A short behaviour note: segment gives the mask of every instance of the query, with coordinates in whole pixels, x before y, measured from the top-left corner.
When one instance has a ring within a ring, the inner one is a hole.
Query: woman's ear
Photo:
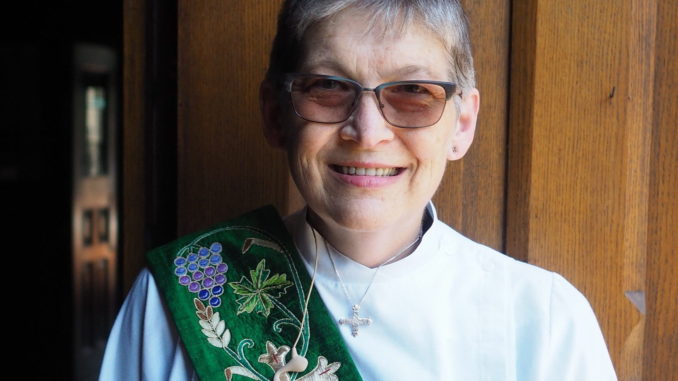
[[[459,112],[460,114],[458,118],[455,132],[452,141],[452,145],[449,149],[447,156],[449,160],[457,160],[462,158],[469,149],[473,140],[475,132],[477,117],[479,109],[479,91],[475,88],[465,91],[460,103]]]
[[[274,86],[269,81],[265,80],[261,83],[259,93],[260,109],[263,121],[263,130],[265,138],[272,147],[284,149],[286,142],[286,130],[283,121],[282,105],[281,105],[278,93]]]

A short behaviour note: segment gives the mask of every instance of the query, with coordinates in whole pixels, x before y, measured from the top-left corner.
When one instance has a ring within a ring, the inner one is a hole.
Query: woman
[[[293,178],[308,206],[277,224],[271,211],[260,211],[181,240],[148,254],[152,274],[144,270],[128,297],[113,330],[102,369],[101,379],[204,379],[415,380],[616,380],[598,324],[585,298],[560,276],[514,260],[461,236],[437,219],[431,200],[443,176],[447,161],[462,158],[472,142],[479,105],[465,17],[457,1],[302,0],[285,2],[280,18],[267,78],[260,90],[266,137],[272,146],[286,150]]]

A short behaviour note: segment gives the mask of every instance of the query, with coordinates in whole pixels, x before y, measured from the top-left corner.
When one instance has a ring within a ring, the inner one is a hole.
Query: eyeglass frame
[[[313,123],[332,124],[343,123],[351,117],[357,108],[360,100],[364,92],[373,92],[377,98],[380,113],[386,122],[396,127],[409,129],[429,127],[437,123],[441,119],[448,101],[455,95],[462,96],[463,92],[456,83],[443,81],[423,80],[416,80],[394,81],[383,83],[373,88],[362,87],[364,86],[353,79],[337,76],[308,73],[285,73],[283,79],[283,90],[291,96],[289,100],[296,115],[302,119]],[[360,90],[353,103],[345,119],[334,122],[322,122],[309,119],[299,114],[294,103],[292,95],[292,85],[295,79],[302,77],[314,77],[351,83],[355,88]],[[379,93],[383,88],[399,84],[430,84],[437,85],[443,88],[445,92],[445,102],[436,121],[428,125],[414,127],[397,125],[388,120],[383,111],[384,106],[380,98]],[[458,87],[459,91],[455,91]]]

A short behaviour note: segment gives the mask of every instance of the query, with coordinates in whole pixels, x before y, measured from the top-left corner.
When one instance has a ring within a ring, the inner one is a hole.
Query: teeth
[[[394,176],[397,172],[396,168],[371,168],[351,167],[341,166],[340,168],[342,173],[344,174],[362,176]]]

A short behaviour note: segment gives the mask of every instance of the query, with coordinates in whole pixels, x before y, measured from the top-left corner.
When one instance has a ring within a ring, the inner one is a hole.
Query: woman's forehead
[[[447,51],[441,40],[427,28],[415,21],[401,27],[386,29],[375,24],[368,28],[364,27],[369,17],[347,10],[310,28],[304,36],[304,54],[299,71],[312,71],[323,70],[336,75],[345,75],[372,72],[384,77],[416,75],[443,80],[447,79],[448,67]]]

